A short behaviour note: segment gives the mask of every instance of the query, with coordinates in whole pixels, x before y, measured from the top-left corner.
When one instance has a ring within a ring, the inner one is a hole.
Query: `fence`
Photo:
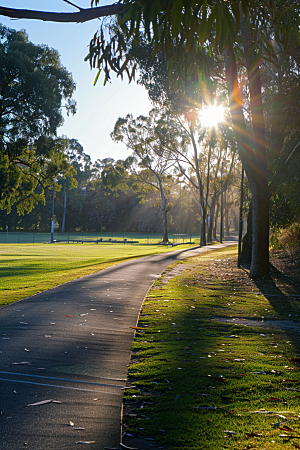
[[[162,241],[162,234],[132,233],[85,233],[73,232],[71,233],[54,233],[53,238],[55,242],[72,243],[96,243],[100,242],[117,243],[115,242],[124,243],[157,244]],[[0,232],[0,244],[8,244],[51,243],[51,233],[27,232]],[[175,244],[192,242],[199,243],[199,235],[191,234],[175,234],[169,233],[169,241]]]

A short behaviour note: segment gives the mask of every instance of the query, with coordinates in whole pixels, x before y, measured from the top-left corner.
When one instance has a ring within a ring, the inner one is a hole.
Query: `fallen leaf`
[[[251,432],[249,433],[245,433],[245,435],[247,439],[251,437],[262,437],[263,435],[263,433],[259,433]]]
[[[300,358],[298,357],[296,358],[289,358],[287,359],[291,362],[296,362],[300,363]]]
[[[130,450],[138,450],[138,448],[130,447],[127,446],[121,443],[120,442],[120,447],[121,449]]]
[[[287,426],[283,426],[282,428],[279,428],[279,430],[284,431],[297,432],[291,428]]]
[[[13,365],[28,365],[33,364],[33,363],[26,361],[22,361],[24,362],[15,362],[11,364]]]
[[[48,399],[50,400],[46,400],[30,404],[27,405],[27,407],[32,406],[38,406],[50,403],[60,403],[62,402],[58,401],[52,399]]]

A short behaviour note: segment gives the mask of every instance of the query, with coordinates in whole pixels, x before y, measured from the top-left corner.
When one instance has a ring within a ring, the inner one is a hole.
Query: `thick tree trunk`
[[[253,230],[252,243],[252,253],[250,275],[251,278],[269,278],[269,197],[268,186],[266,185],[264,190],[262,186],[252,189],[252,226]]]
[[[242,249],[240,259],[240,263],[241,265],[246,264],[251,264],[252,247],[252,234],[253,236],[252,229],[252,201],[249,206],[249,209],[247,217],[247,231],[242,241]]]
[[[251,113],[253,132],[253,140],[251,140],[245,124],[242,107],[242,103],[239,97],[239,89],[237,77],[237,67],[233,48],[229,45],[226,75],[230,99],[230,107],[233,124],[236,134],[236,138],[239,145],[242,160],[251,187],[253,207],[253,220],[252,258],[251,262],[250,277],[257,278],[269,278],[269,203],[268,196],[269,191],[267,181],[265,137],[264,136],[264,126],[259,66],[252,64],[256,53],[252,50],[247,57],[247,67],[249,80]],[[244,47],[247,54],[248,43],[244,41]]]

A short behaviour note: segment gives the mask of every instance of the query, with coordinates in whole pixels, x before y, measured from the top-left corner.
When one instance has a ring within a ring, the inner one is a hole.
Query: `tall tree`
[[[0,207],[9,210],[15,202],[20,213],[31,210],[36,202],[44,199],[44,189],[52,183],[54,177],[60,173],[65,173],[70,167],[66,151],[67,139],[54,139],[57,128],[63,123],[62,110],[62,102],[66,100],[67,113],[75,113],[75,103],[72,99],[72,95],[75,89],[75,84],[70,73],[62,66],[58,52],[43,45],[35,45],[29,41],[25,32],[13,30],[0,25]],[[41,189],[36,189],[39,184]]]
[[[115,125],[114,130],[110,137],[116,142],[124,142],[127,148],[133,151],[131,168],[134,169],[137,180],[159,192],[161,200],[162,219],[163,229],[163,242],[168,242],[168,231],[167,220],[168,204],[165,191],[165,183],[168,179],[170,169],[174,166],[174,162],[171,157],[171,151],[168,147],[164,145],[164,141],[161,136],[168,132],[167,124],[163,115],[158,109],[152,109],[148,116],[139,116],[136,120],[129,114],[124,118],[119,118]]]

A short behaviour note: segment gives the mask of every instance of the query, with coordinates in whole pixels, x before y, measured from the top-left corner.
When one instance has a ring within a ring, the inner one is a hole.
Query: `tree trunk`
[[[217,202],[217,205],[216,210],[214,223],[213,230],[213,240],[216,241],[217,241],[217,227],[219,212],[219,202]]]
[[[164,193],[162,183],[160,178],[159,180],[160,192],[161,196],[162,206],[162,213],[163,231],[163,243],[167,243],[168,242],[168,238],[167,219],[167,204],[166,199]]]
[[[229,44],[226,74],[230,100],[230,105],[232,120],[243,164],[251,187],[252,197],[253,226],[252,255],[250,277],[255,278],[269,278],[269,206],[266,161],[266,153],[264,133],[264,125],[262,105],[261,86],[259,69],[258,64],[253,65],[253,59],[256,55],[253,49],[247,57],[247,66],[250,90],[250,100],[253,135],[253,142],[250,138],[245,123],[242,107],[242,103],[239,97],[239,89],[237,77],[237,67],[233,48]],[[243,43],[246,53],[248,48],[247,43]]]
[[[264,189],[260,186],[252,188],[252,225],[253,229],[252,244],[252,251],[250,275],[251,278],[269,278],[269,195],[267,181]]]
[[[225,235],[228,237],[230,235],[229,228],[229,203],[227,200],[227,192],[225,189],[224,196],[224,207],[225,229]]]
[[[202,180],[199,168],[198,153],[198,151],[193,131],[192,127],[190,125],[190,136],[191,138],[194,151],[194,159],[196,171],[197,180],[198,184],[199,195],[200,211],[200,220],[201,224],[200,228],[201,232],[200,239],[200,246],[206,246],[206,229],[205,225],[206,209],[204,202],[203,187]]]
[[[240,265],[247,264],[251,265],[252,245],[252,201],[249,206],[249,209],[247,217],[247,231],[242,240],[242,249],[240,257]]]
[[[215,221],[215,214],[216,200],[216,196],[214,193],[214,196],[213,196],[210,208],[207,234],[207,240],[208,242],[212,242],[213,240],[213,232]]]
[[[206,205],[205,206],[204,201],[203,199],[202,205],[202,209],[201,232],[200,246],[206,246],[207,242],[206,241]]]

